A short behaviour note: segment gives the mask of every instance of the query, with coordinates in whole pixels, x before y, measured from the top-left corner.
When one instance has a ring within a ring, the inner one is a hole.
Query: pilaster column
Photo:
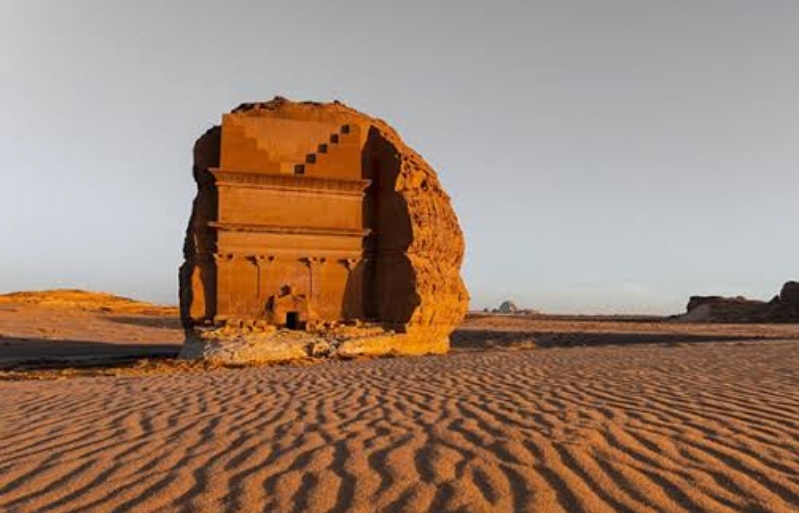
[[[301,260],[308,266],[309,272],[309,303],[314,305],[316,298],[316,287],[315,280],[316,282],[315,270],[320,266],[327,262],[327,257],[306,257]]]
[[[258,268],[258,289],[257,291],[258,297],[261,297],[263,289],[263,282],[265,278],[265,273],[267,269],[275,260],[275,256],[271,255],[256,255],[255,259],[256,265]]]
[[[217,299],[217,309],[216,316],[227,317],[229,314],[230,295],[228,290],[223,288],[223,284],[228,283],[229,266],[227,264],[234,259],[234,255],[230,253],[214,253],[213,258],[215,263],[217,275],[216,291]]]

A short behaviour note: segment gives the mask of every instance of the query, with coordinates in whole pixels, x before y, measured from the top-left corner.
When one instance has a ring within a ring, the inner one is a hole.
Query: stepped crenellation
[[[349,151],[350,155],[353,149],[352,145],[347,143],[352,141],[357,132],[353,129],[353,125],[345,124],[327,138],[327,142],[323,142],[318,145],[315,152],[306,154],[303,163],[294,165],[294,173],[298,175],[319,175],[323,174],[328,170],[323,170],[318,166],[336,167],[339,163],[342,166],[353,166],[352,158],[344,162],[340,162],[341,154]]]

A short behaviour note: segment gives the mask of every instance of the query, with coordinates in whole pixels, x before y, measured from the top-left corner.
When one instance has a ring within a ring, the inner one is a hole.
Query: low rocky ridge
[[[53,308],[133,314],[170,315],[177,315],[178,311],[177,307],[160,305],[119,296],[103,292],[98,292],[75,289],[54,289],[38,291],[19,291],[0,295],[0,305],[32,305]]]
[[[799,322],[799,282],[789,281],[783,285],[780,294],[768,301],[749,299],[742,296],[733,297],[711,296],[692,296],[689,300],[686,313],[677,317],[677,320],[688,322],[758,323],[786,323]]]
[[[21,292],[0,295],[0,371],[15,369],[117,364],[143,358],[173,359],[178,354],[184,335],[179,322],[177,308],[138,301],[106,293],[67,289]]]

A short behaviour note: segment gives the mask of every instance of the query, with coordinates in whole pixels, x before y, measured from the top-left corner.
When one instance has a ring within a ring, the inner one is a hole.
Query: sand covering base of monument
[[[278,97],[267,103],[244,104],[223,117],[223,126],[210,129],[195,145],[194,176],[198,190],[187,231],[180,277],[181,317],[187,336],[182,356],[232,363],[257,362],[324,356],[439,354],[448,351],[450,334],[464,318],[470,300],[460,274],[465,242],[449,198],[431,166],[385,122],[339,103],[294,102]],[[308,329],[289,330],[295,320]],[[317,147],[315,137],[332,131]],[[302,155],[311,144],[315,153]]]

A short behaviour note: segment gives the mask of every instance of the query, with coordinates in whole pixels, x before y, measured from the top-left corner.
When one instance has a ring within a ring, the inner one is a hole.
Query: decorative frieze
[[[356,237],[361,238],[370,234],[370,229],[354,229],[338,228],[318,227],[284,226],[236,223],[212,221],[208,223],[209,227],[222,231],[265,233],[306,235],[328,235],[346,237]]]
[[[292,174],[258,173],[214,168],[210,168],[210,173],[215,177],[217,186],[249,187],[278,190],[284,192],[292,191],[306,193],[326,195],[340,195],[362,197],[365,190],[370,185],[370,180],[357,180],[312,176],[300,174]]]

